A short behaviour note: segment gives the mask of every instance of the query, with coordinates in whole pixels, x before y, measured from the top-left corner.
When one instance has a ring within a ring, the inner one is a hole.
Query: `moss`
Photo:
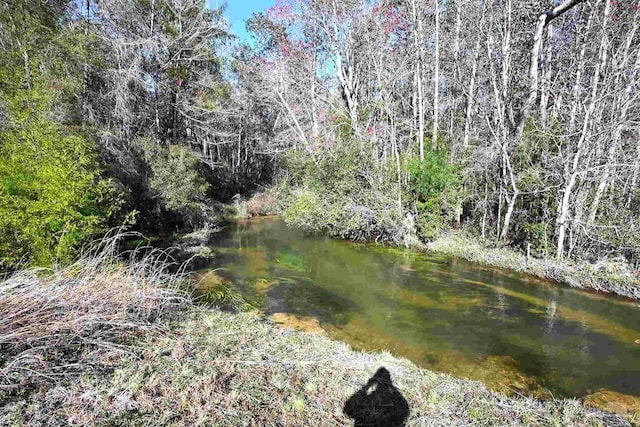
[[[640,423],[640,397],[621,394],[607,389],[601,389],[585,398],[585,405],[591,407],[599,407],[616,413],[625,414],[631,422],[635,423],[636,425]]]
[[[194,292],[196,301],[220,308],[238,311],[245,311],[253,308],[242,296],[238,290],[224,278],[220,276],[214,271],[210,271],[205,274],[197,275],[195,277],[197,284]]]
[[[301,316],[285,313],[279,313],[281,312],[272,314],[269,318],[278,324],[287,327],[308,332],[322,335],[326,335],[325,330],[320,325],[320,324],[316,318],[305,316]]]

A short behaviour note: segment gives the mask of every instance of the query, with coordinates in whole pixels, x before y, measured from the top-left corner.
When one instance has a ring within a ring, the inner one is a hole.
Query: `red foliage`
[[[300,0],[277,0],[276,4],[267,10],[266,17],[271,20],[278,23],[287,25],[293,23],[296,17],[295,14],[296,5]]]

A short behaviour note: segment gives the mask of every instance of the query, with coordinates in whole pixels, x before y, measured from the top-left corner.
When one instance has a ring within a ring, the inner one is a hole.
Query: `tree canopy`
[[[282,214],[293,224],[354,240],[385,240],[404,245],[409,234],[428,239],[452,227],[461,227],[482,239],[523,248],[530,246],[538,256],[589,260],[621,258],[637,268],[640,258],[640,154],[639,133],[640,5],[610,0],[566,1],[395,0],[391,1],[283,0],[246,22],[257,44],[244,44],[230,34],[222,9],[211,9],[204,0],[18,1],[0,3],[0,253],[5,269],[22,259],[45,265],[70,258],[84,241],[125,220],[144,232],[158,233],[167,228],[196,228],[212,221],[213,205],[267,186],[274,187]]]

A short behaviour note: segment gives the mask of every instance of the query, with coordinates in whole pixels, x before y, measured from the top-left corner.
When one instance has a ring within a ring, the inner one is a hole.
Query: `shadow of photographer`
[[[397,388],[393,385],[389,371],[382,366],[365,385],[346,401],[344,408],[344,413],[351,418],[355,420],[355,427],[400,427],[404,426],[409,414],[409,404]]]

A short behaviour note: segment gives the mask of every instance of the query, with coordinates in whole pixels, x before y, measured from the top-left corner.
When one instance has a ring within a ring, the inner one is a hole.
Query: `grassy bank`
[[[125,264],[113,257],[113,245],[106,241],[99,249],[68,268],[50,272],[26,271],[0,282],[0,425],[103,425],[107,426],[258,425],[314,426],[352,425],[343,412],[343,404],[383,365],[411,407],[408,425],[441,426],[458,425],[599,426],[630,425],[624,418],[587,407],[577,400],[553,400],[542,402],[528,397],[509,397],[488,391],[482,384],[428,371],[387,353],[371,354],[352,351],[347,345],[322,336],[280,328],[255,312],[233,313],[192,305],[186,293],[185,276],[164,274],[168,261],[160,252]]]
[[[354,352],[345,345],[320,336],[280,329],[253,313],[233,314],[212,310],[194,310],[188,320],[177,325],[167,333],[150,335],[137,357],[123,356],[110,375],[85,374],[76,384],[61,384],[26,400],[5,405],[2,421],[10,425],[24,423],[36,425],[32,420],[46,420],[53,425],[128,425],[132,426],[233,425],[268,425],[309,426],[350,425],[349,419],[342,413],[344,402],[368,380],[380,365],[389,369],[395,384],[407,400],[411,409],[408,425],[606,426],[629,425],[619,417],[584,407],[578,400],[559,400],[542,402],[529,398],[510,398],[490,392],[480,383],[463,380],[417,368],[409,362],[384,353],[376,355]]]
[[[622,296],[640,300],[640,279],[632,274],[609,269],[605,266],[600,268],[592,264],[583,263],[579,264],[549,259],[528,258],[524,255],[514,250],[507,248],[490,248],[473,239],[454,234],[447,234],[426,245],[431,251],[451,256],[459,257],[472,262],[502,268],[533,275],[542,278],[551,280],[577,288],[588,289],[617,294]]]

